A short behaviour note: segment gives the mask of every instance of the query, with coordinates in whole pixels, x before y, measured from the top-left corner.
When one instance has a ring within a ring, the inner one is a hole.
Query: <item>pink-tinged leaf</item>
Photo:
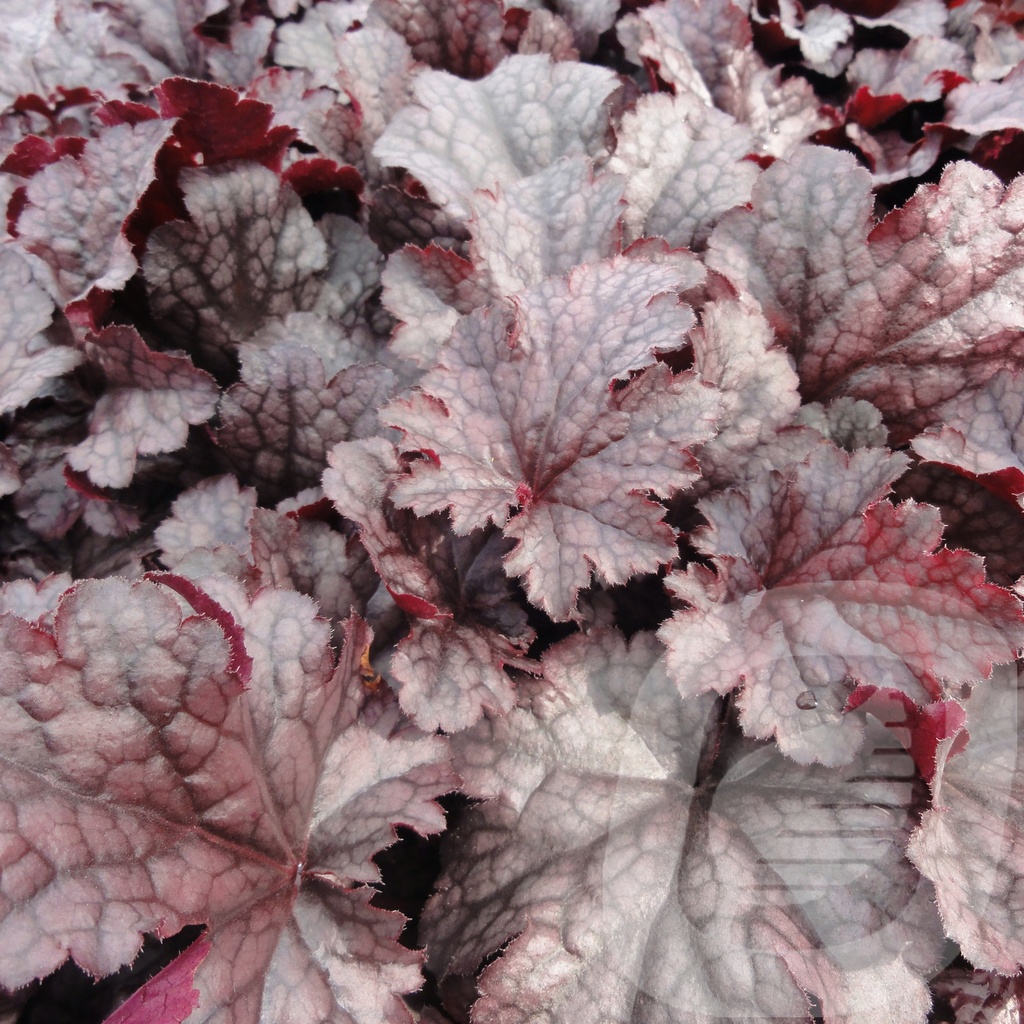
[[[1019,230],[1024,204],[1024,184],[1004,189],[995,176],[966,161],[949,165],[938,184],[925,187],[871,230],[871,178],[848,153],[808,146],[787,162],[778,161],[760,176],[753,189],[753,209],[731,211],[718,224],[709,243],[708,264],[757,298],[779,339],[795,357],[805,401],[846,395],[868,400],[883,412],[900,440],[933,422],[937,405],[984,382],[1001,366],[1024,351],[1024,316],[1016,299],[1024,281],[1024,247]]]
[[[205,479],[179,496],[171,506],[171,515],[157,527],[154,538],[162,553],[162,561],[170,568],[174,568],[195,550],[211,551],[221,547],[228,547],[242,555],[249,555],[249,526],[256,504],[256,494],[253,488],[241,488],[233,475],[224,475]]]
[[[364,548],[323,521],[257,508],[250,525],[252,562],[265,585],[296,590],[313,598],[323,616],[336,621],[344,621],[354,612],[361,614],[380,583]]]
[[[683,286],[684,273],[671,266],[618,258],[579,267],[567,278],[551,278],[516,295],[514,312],[496,308],[471,314],[458,324],[436,367],[420,381],[421,390],[391,404],[382,418],[405,432],[404,447],[432,453],[431,461],[420,461],[395,489],[394,502],[421,515],[447,508],[459,535],[491,520],[520,542],[505,562],[507,573],[522,577],[530,600],[558,619],[570,618],[578,591],[588,585],[592,571],[612,584],[671,560],[675,553],[673,530],[662,521],[663,508],[647,499],[647,491],[668,495],[691,484],[697,473],[686,447],[709,438],[719,403],[714,391],[687,374],[674,379],[664,364],[617,391],[609,385],[654,362],[654,351],[676,348],[693,315],[679,304],[673,291]]]
[[[188,357],[152,351],[133,327],[112,326],[87,336],[82,346],[91,363],[103,370],[107,387],[90,416],[89,437],[68,451],[68,465],[87,474],[93,483],[102,487],[126,487],[134,475],[138,457],[176,450],[186,443],[189,426],[205,422],[215,413],[218,396],[217,383],[206,373],[195,368]]]
[[[569,26],[572,32],[574,44],[581,55],[587,57],[591,56],[597,47],[599,37],[613,26],[619,12],[619,5],[613,0],[555,0],[553,7]]]
[[[356,364],[373,362],[382,349],[376,339],[369,336],[365,325],[349,330],[336,320],[317,312],[291,312],[283,318],[269,321],[246,343],[248,347],[270,348],[279,343],[304,346],[315,351],[323,363],[326,377],[331,378],[340,371]]]
[[[275,58],[278,64],[309,70],[314,86],[326,85],[343,94],[334,101],[336,109],[315,120],[319,138],[334,137],[335,143],[369,180],[380,179],[380,165],[372,153],[373,146],[396,111],[405,106],[411,98],[411,79],[415,63],[409,45],[402,35],[378,21],[350,31],[350,19],[366,16],[350,3],[319,3],[305,14],[301,22],[279,26]],[[343,105],[350,98],[351,106]]]
[[[769,25],[776,26],[786,39],[798,43],[803,60],[810,69],[830,77],[836,77],[844,71],[852,56],[853,46],[847,44],[854,31],[854,24],[847,15],[826,5],[805,10],[803,6],[793,0],[779,0],[779,16],[766,19]],[[753,13],[752,20],[761,21],[759,14]]]
[[[818,443],[807,431],[787,430],[800,406],[798,380],[786,352],[776,347],[768,324],[758,310],[734,300],[717,300],[704,305],[699,325],[690,332],[695,368],[703,379],[715,385],[722,395],[722,412],[717,424],[719,432],[696,453],[703,477],[708,485],[720,489],[763,474],[764,470],[795,457],[798,462]]]
[[[518,182],[491,191],[478,191],[469,198],[473,258],[494,297],[511,295],[552,276],[567,274],[576,266],[612,256],[619,251],[622,231],[620,221],[626,208],[622,202],[624,181],[616,175],[594,175],[592,162],[583,156],[563,157],[549,167]]]
[[[980,390],[967,392],[936,410],[942,424],[929,430],[912,441],[913,448],[924,460],[949,465],[978,478],[996,492],[1015,497],[1024,504],[1024,483],[1024,374],[1007,369],[997,372]]]
[[[948,99],[948,110],[943,122],[950,127],[976,135],[1013,128],[1024,129],[1024,100],[1022,96],[1022,83],[1024,79],[1024,63],[1020,63],[1001,82],[967,82],[954,89]]]
[[[389,348],[397,355],[423,369],[433,365],[459,319],[476,308],[490,304],[493,298],[485,283],[481,281],[473,264],[451,249],[432,244],[423,250],[409,245],[391,255],[381,277],[383,288],[381,299],[386,309],[401,321],[392,334]]]
[[[8,838],[3,857],[0,975],[7,986],[21,985],[72,956],[90,973],[107,974],[133,957],[145,931],[168,936],[188,923],[207,923],[211,950],[196,972],[200,1019],[218,1024],[252,1024],[277,1017],[286,1003],[304,1019],[403,1022],[409,1019],[398,994],[419,986],[418,955],[397,945],[402,916],[370,907],[371,891],[352,884],[378,877],[371,856],[392,842],[399,822],[424,832],[444,827],[435,798],[453,785],[445,742],[403,726],[386,703],[364,691],[358,665],[371,637],[361,620],[351,619],[337,667],[330,643],[330,629],[308,597],[265,587],[250,601],[239,586],[222,577],[211,596],[179,578],[164,577],[197,611],[183,618],[178,597],[157,582],[89,581],[77,584],[60,603],[53,634],[10,615],[0,618],[4,642],[0,673],[6,700],[3,781]],[[246,691],[229,668],[233,653],[220,623],[242,638],[251,669]]]
[[[113,34],[114,20],[108,10],[98,9],[87,3],[67,2],[58,3],[52,1],[32,8],[12,5],[5,10],[3,34],[0,38],[0,102],[8,109],[19,96],[31,94],[47,98],[59,89],[81,86],[110,97],[128,97],[136,86],[150,85],[162,75],[159,65],[149,61],[144,53],[126,46]]]
[[[660,76],[680,94],[688,94],[718,107],[751,130],[762,153],[783,156],[829,122],[819,113],[819,103],[807,82],[796,76],[783,82],[778,68],[769,68],[754,48],[750,24],[743,8],[730,0],[699,3],[695,0],[667,0],[619,20],[617,30],[629,59],[638,64],[653,62]]]
[[[691,606],[663,626],[659,634],[669,648],[668,670],[684,695],[715,689],[724,694],[741,685],[738,703],[745,732],[757,738],[777,737],[781,750],[802,763],[845,764],[862,745],[863,717],[842,712],[857,682],[899,690],[920,706],[942,695],[942,685],[988,677],[994,664],[1011,660],[1024,633],[1020,603],[1011,593],[985,582],[983,563],[972,553],[938,548],[942,528],[937,509],[908,502],[896,507],[881,499],[907,465],[906,457],[871,448],[848,454],[827,447],[814,450],[806,462],[700,503],[709,524],[692,537],[699,550],[714,559],[718,575],[699,565],[668,578],[671,591]]]
[[[52,631],[54,615],[60,598],[72,585],[73,581],[69,573],[56,573],[48,576],[37,583],[27,579],[21,579],[3,584],[0,588],[0,613],[11,613],[31,623],[41,623],[46,628]]]
[[[221,424],[214,437],[243,480],[254,485],[264,502],[274,502],[318,483],[326,464],[328,451],[339,441],[366,436],[378,431],[377,412],[386,400],[392,383],[390,372],[378,365],[358,365],[342,370],[328,382],[319,356],[312,350],[300,345],[282,344],[266,349],[245,346],[242,355],[242,381],[229,389],[222,398],[219,409]]]
[[[162,319],[160,328],[215,367],[224,366],[228,355],[269,319],[294,311],[312,309],[323,287],[318,274],[327,266],[328,253],[324,238],[292,189],[281,184],[273,172],[256,164],[185,170],[180,177],[191,222],[174,221],[157,228],[150,237],[143,265],[153,312]]]
[[[888,439],[888,431],[883,422],[881,412],[867,401],[843,397],[824,406],[820,403],[809,403],[801,406],[797,415],[798,422],[815,430],[825,439],[837,447],[852,451],[862,448],[880,448],[886,446]]]
[[[625,222],[629,241],[645,235],[659,235],[675,246],[701,250],[719,216],[731,207],[746,204],[758,172],[757,165],[743,159],[756,148],[751,131],[688,92],[673,97],[664,94],[642,97],[634,111],[624,116],[619,130],[617,147],[608,169],[622,174],[627,178]]]
[[[897,130],[868,131],[850,120],[845,127],[846,134],[864,157],[875,185],[885,185],[908,178],[922,176],[932,167],[946,144],[946,130],[940,126],[927,126],[923,137],[913,142],[907,142]]]
[[[554,60],[565,61],[579,60],[572,30],[563,18],[543,8],[537,8],[529,11],[526,16],[527,21],[517,39],[516,52],[523,55],[546,54]],[[508,13],[510,22],[515,16],[510,9]]]
[[[875,100],[898,98],[898,103],[887,105],[888,117],[911,102],[932,102],[941,98],[951,87],[948,83],[969,74],[968,63],[963,48],[950,40],[934,37],[921,37],[912,40],[901,50],[861,49],[848,67],[848,78],[859,90],[851,102],[854,108],[867,107],[869,96]],[[869,118],[859,116],[856,109],[849,114],[867,127],[874,127],[887,117]]]
[[[8,413],[36,398],[51,379],[61,375],[77,365],[81,357],[74,349],[51,344],[42,333],[52,321],[53,301],[36,279],[28,260],[13,246],[2,246],[0,250],[0,273],[5,285],[5,299],[0,311],[0,415]]]
[[[18,220],[19,240],[26,250],[41,258],[51,271],[56,295],[63,304],[85,297],[92,287],[112,291],[121,288],[138,269],[131,246],[124,232],[125,223],[154,177],[154,160],[174,126],[167,120],[149,120],[133,126],[119,125],[101,130],[98,137],[87,143],[78,160],[68,155],[40,171],[27,185],[27,203]]]
[[[415,59],[435,69],[446,71],[463,78],[474,79],[490,73],[510,53],[503,42],[505,26],[501,0],[380,0],[371,5],[370,19],[378,18],[405,38]]]
[[[361,164],[361,148],[358,141],[360,116],[358,108],[334,90],[326,87],[312,88],[313,73],[305,68],[290,69],[271,67],[255,78],[246,91],[246,95],[268,105],[273,109],[274,124],[296,129],[300,141],[312,146],[324,156],[345,164]]]
[[[1024,42],[1019,33],[1012,8],[1008,9],[997,3],[984,1],[972,6],[964,13],[970,15],[966,25],[961,21],[959,35],[973,58],[972,75],[977,82],[1001,79],[1012,71],[1024,58]]]
[[[324,475],[324,490],[341,513],[358,524],[362,543],[397,604],[413,619],[410,634],[398,644],[390,670],[399,687],[399,701],[421,728],[455,732],[476,722],[485,710],[502,714],[514,705],[514,692],[503,665],[520,659],[532,636],[523,613],[511,600],[509,584],[500,567],[509,545],[495,532],[475,531],[467,537],[454,537],[446,521],[439,515],[421,520],[393,507],[389,497],[402,473],[394,448],[380,438],[339,444],[330,455],[330,467]]]
[[[210,941],[205,938],[200,938],[134,993],[112,1014],[106,1018],[104,1024],[183,1024],[199,1003],[199,993],[193,983],[195,973],[210,949]]]
[[[858,686],[851,695],[846,710],[862,709],[869,712],[898,737],[905,750],[911,755],[922,779],[929,783],[933,780],[939,756],[948,757],[958,753],[967,745],[968,735],[965,729],[966,714],[962,705],[953,699],[936,701],[919,708],[906,694],[896,690],[882,689],[869,685]]]
[[[316,304],[315,311],[336,321],[349,329],[365,328],[368,317],[368,305],[380,285],[380,275],[384,261],[378,248],[361,225],[350,218],[328,213],[317,223],[328,247],[329,259],[323,274],[323,287]]]
[[[969,738],[966,749],[952,758],[948,752],[952,739],[939,745],[936,774],[932,782],[932,808],[924,815],[907,851],[912,861],[936,886],[939,909],[948,934],[958,942],[965,956],[976,967],[1012,974],[1019,971],[1024,960],[1022,907],[1014,895],[1024,880],[1024,804],[1021,797],[1021,738],[1024,714],[1017,671],[1011,666],[997,672],[990,681],[976,683],[965,703]]]
[[[163,78],[170,73],[200,76],[204,70],[202,61],[205,39],[195,30],[212,13],[208,0],[112,0],[108,6],[117,14],[117,33],[119,38],[136,46],[167,68],[157,78]]]
[[[947,968],[931,981],[939,1013],[947,1006],[953,1014],[948,1019],[953,1024],[1014,1024],[1024,1012],[1024,978],[1018,976],[1009,978],[993,972],[952,967]]]
[[[916,789],[910,759],[880,726],[873,733],[874,746],[844,772],[797,766],[776,749],[737,738],[715,702],[703,697],[680,701],[664,670],[661,647],[651,634],[638,633],[628,645],[612,630],[567,639],[546,654],[544,682],[523,682],[518,708],[499,720],[486,720],[451,741],[468,793],[490,799],[465,815],[422,925],[434,972],[465,976],[500,951],[482,973],[472,1019],[516,1024],[543,1019],[554,1024],[623,1024],[639,1020],[681,1024],[692,1021],[810,1021],[807,993],[815,995],[827,1021],[924,1023],[929,1001],[922,975],[937,962],[943,939],[931,892],[904,859],[902,846],[913,826]]]
[[[413,83],[415,102],[397,113],[374,147],[374,155],[383,165],[406,167],[425,185],[432,198],[450,214],[463,220],[469,216],[468,200],[475,189],[512,184],[545,169],[562,155],[604,156],[607,113],[605,102],[618,84],[611,70],[575,63],[553,63],[547,56],[510,56],[484,79],[470,83],[443,72],[425,71]]]
[[[368,13],[369,4],[364,2],[354,3],[343,0],[328,0],[318,3],[304,12],[301,19],[281,25],[278,30],[274,56],[275,63],[287,67],[306,69],[314,73],[314,85],[330,84],[338,69],[337,46],[350,34],[354,35],[366,30],[354,27]]]
[[[949,10],[943,0],[898,0],[886,12],[881,10],[889,4],[867,4],[870,14],[854,11],[853,18],[857,23],[868,28],[888,27],[897,29],[912,39],[922,36],[943,37],[946,33]]]
[[[238,21],[231,25],[226,43],[209,45],[206,56],[206,61],[211,77],[220,84],[244,89],[263,69],[276,25],[272,19],[260,15],[248,21]]]

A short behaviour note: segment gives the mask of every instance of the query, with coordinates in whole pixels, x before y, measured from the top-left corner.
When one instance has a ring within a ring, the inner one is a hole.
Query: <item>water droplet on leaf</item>
[[[818,697],[810,690],[805,690],[797,696],[795,702],[798,708],[802,710],[810,710],[816,708],[818,703]]]

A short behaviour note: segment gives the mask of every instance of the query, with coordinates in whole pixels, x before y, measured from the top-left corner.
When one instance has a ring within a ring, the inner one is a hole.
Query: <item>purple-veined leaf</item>
[[[862,744],[863,717],[843,710],[857,683],[899,690],[919,705],[941,697],[943,685],[987,677],[995,664],[1011,661],[1024,634],[1020,603],[1011,593],[985,582],[982,560],[967,552],[938,548],[942,528],[937,509],[908,502],[895,507],[882,499],[907,464],[906,456],[865,448],[849,455],[826,446],[815,450],[804,462],[700,503],[710,525],[693,535],[697,548],[716,562],[717,574],[698,564],[668,578],[671,592],[688,603],[659,633],[669,649],[668,670],[685,696],[713,688],[724,694],[741,686],[738,705],[745,732],[760,739],[775,735],[784,753],[803,763],[846,764]]]
[[[393,379],[389,371],[378,365],[357,365],[343,369],[328,382],[320,357],[312,349],[292,344],[276,344],[267,349],[245,346],[242,353],[242,381],[224,393],[219,409],[221,424],[216,433],[217,442],[242,479],[255,486],[263,501],[274,502],[318,483],[325,467],[328,450],[339,441],[373,434],[378,430],[377,413],[386,400]]]
[[[76,584],[61,601],[52,633],[10,615],[0,618],[4,641],[0,672],[6,705],[3,786],[10,832],[4,852],[0,971],[5,985],[18,986],[73,956],[88,972],[107,974],[136,953],[144,931],[167,936],[188,923],[208,923],[211,949],[194,977],[201,996],[195,1020],[239,1024],[274,1019],[285,1002],[305,1019],[405,1022],[410,1018],[397,994],[418,986],[417,955],[398,946],[399,916],[370,907],[367,889],[353,886],[379,877],[369,857],[392,842],[398,821],[428,833],[444,826],[434,798],[453,785],[444,741],[404,727],[383,699],[363,692],[357,664],[370,638],[364,624],[353,618],[337,667],[329,642],[329,627],[305,596],[266,587],[251,600],[224,578],[211,596],[179,576],[157,582],[92,581]]]
[[[87,335],[82,346],[90,362],[103,370],[107,387],[90,416],[89,436],[68,451],[68,465],[87,474],[91,481],[101,487],[126,487],[134,476],[138,457],[177,450],[186,443],[189,426],[206,422],[215,412],[218,395],[217,383],[206,373],[195,368],[188,357],[152,351],[133,327],[111,326]]]
[[[761,175],[753,189],[753,209],[730,211],[718,224],[709,243],[708,263],[758,299],[778,338],[794,356],[805,401],[846,395],[871,401],[899,431],[896,441],[933,422],[937,405],[985,382],[1004,362],[1024,352],[1024,321],[1016,298],[1024,277],[1024,250],[1018,229],[1024,194],[1020,183],[1005,190],[992,174],[964,161],[949,165],[938,184],[925,187],[871,230],[870,176],[848,154],[809,146],[787,162],[779,161]]]
[[[118,125],[102,130],[96,138],[86,143],[80,157],[65,156],[37,173],[27,185],[27,204],[18,219],[19,242],[26,250],[39,257],[51,271],[55,296],[63,305],[86,296],[93,287],[113,291],[121,288],[138,269],[131,245],[124,232],[125,223],[155,176],[154,163],[157,153],[170,135],[173,123],[166,120],[148,120],[134,126]]]
[[[150,237],[144,261],[144,272],[154,313],[161,318],[162,329],[215,368],[224,366],[228,355],[269,319],[314,307],[323,287],[320,273],[328,264],[328,251],[323,235],[303,208],[298,196],[269,169],[250,163],[184,170],[180,178],[191,222],[173,221],[157,228]]]
[[[437,70],[443,70],[466,79],[479,78],[491,72],[510,53],[503,42],[505,27],[501,0],[377,0],[371,5],[369,25],[378,19],[403,36],[409,45],[413,58]]]
[[[459,535],[491,520],[519,543],[504,563],[508,574],[522,577],[529,599],[557,619],[571,617],[578,591],[589,584],[592,571],[612,584],[671,560],[675,551],[672,529],[662,522],[662,508],[648,499],[647,491],[668,495],[693,483],[696,468],[686,447],[709,438],[719,402],[713,390],[687,374],[676,377],[661,363],[620,389],[610,386],[653,362],[655,351],[676,348],[693,317],[672,292],[683,285],[683,274],[671,266],[618,258],[579,267],[567,278],[552,278],[515,296],[513,312],[497,308],[472,314],[458,324],[436,367],[421,380],[418,391],[389,405],[382,418],[405,433],[403,447],[432,453],[395,487],[394,502],[421,515],[447,508]]]
[[[486,709],[495,713],[507,712],[514,704],[514,692],[504,664],[521,662],[523,651],[533,637],[522,610],[510,600],[511,587],[500,566],[510,546],[495,530],[475,530],[467,536],[456,536],[441,514],[422,519],[394,507],[390,496],[403,473],[396,453],[389,443],[376,438],[339,444],[329,455],[330,467],[324,475],[324,489],[339,511],[358,525],[360,539],[391,595],[412,621],[410,632],[397,646],[390,665],[403,709],[424,729],[441,728],[452,733],[475,723]]]

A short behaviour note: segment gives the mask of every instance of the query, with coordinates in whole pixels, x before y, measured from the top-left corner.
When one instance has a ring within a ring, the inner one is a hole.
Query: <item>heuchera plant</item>
[[[0,19],[0,979],[2,1024],[762,1024],[1003,1024],[1024,1019],[1024,701],[1017,669],[1024,635],[1024,8],[1015,0],[44,0],[6,3]]]

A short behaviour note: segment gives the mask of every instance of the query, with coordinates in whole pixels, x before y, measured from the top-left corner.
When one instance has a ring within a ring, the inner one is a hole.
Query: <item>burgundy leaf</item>
[[[923,464],[913,468],[895,484],[897,498],[926,502],[939,508],[945,527],[944,535],[947,547],[966,548],[984,556],[987,578],[1001,586],[1012,587],[1024,573],[1024,519],[1016,502],[1008,502],[977,482],[938,464]]]
[[[242,97],[234,90],[218,84],[181,78],[169,78],[161,83],[155,91],[162,116],[175,118],[174,138],[185,154],[197,163],[209,166],[240,160],[254,160],[276,169],[285,149],[295,136],[287,127],[272,126],[273,110],[266,104]],[[186,185],[186,206],[189,191]],[[189,213],[196,214],[189,205]]]
[[[104,1024],[183,1024],[199,1003],[199,993],[193,984],[195,972],[210,950],[210,942],[205,938],[200,938],[156,975],[150,979],[105,1020]]]
[[[1008,978],[993,972],[967,969],[952,966],[947,968],[932,981],[932,988],[941,1004],[945,1003],[953,1011],[952,1024],[1013,1024],[1014,1016],[1019,1016],[1024,1010],[1024,980],[1019,976]]]
[[[688,375],[674,378],[665,366],[655,367],[619,391],[609,385],[654,362],[654,351],[676,348],[693,315],[670,292],[683,286],[683,275],[675,267],[619,258],[578,267],[568,278],[552,278],[515,296],[515,312],[496,309],[471,314],[458,325],[435,368],[420,382],[421,391],[390,405],[383,419],[405,432],[404,447],[431,453],[395,488],[394,501],[420,515],[447,508],[459,535],[491,520],[519,543],[504,564],[509,575],[522,576],[530,600],[559,620],[571,617],[578,591],[588,585],[592,571],[612,584],[671,560],[675,551],[672,530],[660,520],[664,509],[647,499],[647,491],[668,495],[695,480],[695,466],[685,447],[709,438],[718,403],[713,391]]]
[[[778,337],[794,355],[805,400],[845,394],[873,402],[905,439],[910,429],[931,424],[938,404],[988,379],[1007,360],[1024,352],[1024,323],[1016,299],[1024,269],[1024,250],[1016,226],[1022,201],[1021,185],[1005,190],[994,176],[965,161],[949,165],[938,185],[927,186],[871,230],[870,177],[849,155],[815,146],[765,170],[754,187],[753,210],[734,210],[720,221],[709,244],[708,263],[752,294],[761,304]]]
[[[704,500],[700,507],[710,525],[693,535],[699,551],[715,559],[717,576],[699,564],[669,578],[670,590],[692,607],[678,613],[658,633],[669,648],[668,670],[684,695],[715,689],[724,694],[741,686],[738,703],[745,732],[760,739],[775,735],[783,751],[802,763],[845,764],[861,746],[864,726],[862,716],[842,713],[857,682],[900,690],[920,706],[940,697],[946,684],[988,677],[994,664],[1012,660],[1024,627],[1019,601],[1008,592],[985,582],[981,560],[968,552],[938,548],[942,527],[937,510],[909,502],[895,507],[881,499],[906,466],[906,457],[868,448],[848,455],[826,446],[784,473],[774,472],[744,489]]]

